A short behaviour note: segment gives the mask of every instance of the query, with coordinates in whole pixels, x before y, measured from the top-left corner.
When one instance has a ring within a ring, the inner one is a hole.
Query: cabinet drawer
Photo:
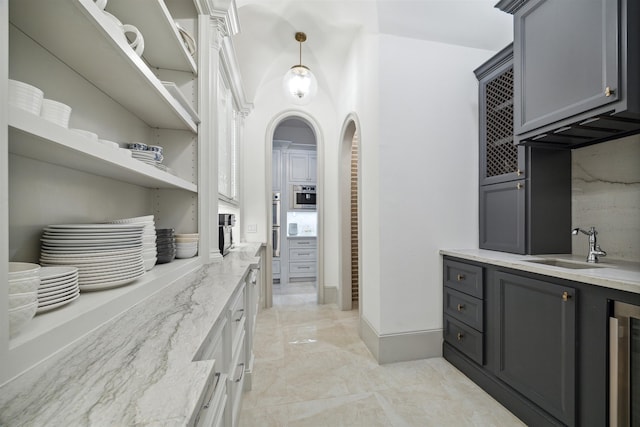
[[[281,267],[280,260],[273,260],[272,263],[272,273],[275,274],[280,274],[280,269]]]
[[[288,244],[289,242],[289,248],[292,249],[298,249],[316,248],[316,239],[314,238],[312,239],[289,239]]]
[[[227,386],[228,376],[225,374],[216,374],[208,388],[205,394],[203,403],[195,421],[195,425],[198,427],[217,427],[222,425],[222,421],[224,418],[225,407],[227,399]]]
[[[241,288],[237,293],[232,303],[229,307],[229,321],[231,332],[232,346],[235,346],[238,341],[238,337],[244,328],[246,315],[245,304],[245,294],[246,288],[243,284]]]
[[[317,253],[317,250],[314,248],[310,248],[308,249],[290,249],[290,261],[315,261]]]
[[[446,315],[444,317],[444,340],[456,348],[474,361],[481,365],[484,363],[483,352],[483,334],[465,324],[454,319]]]
[[[447,259],[443,260],[444,267],[443,275],[444,285],[462,292],[479,298],[483,298],[483,268],[478,266],[468,264]]]
[[[242,393],[244,385],[246,367],[245,354],[245,347],[244,343],[245,339],[243,330],[242,339],[242,344],[234,356],[232,366],[231,364],[229,375],[229,393],[231,401],[230,408],[232,409],[231,416],[233,426],[238,426],[239,413],[241,405]]]
[[[444,287],[444,313],[464,323],[481,332],[483,332],[483,300],[479,299],[446,287]]]
[[[304,263],[289,263],[289,272],[291,276],[308,277],[315,276],[316,272],[316,266],[315,262],[308,262]]]

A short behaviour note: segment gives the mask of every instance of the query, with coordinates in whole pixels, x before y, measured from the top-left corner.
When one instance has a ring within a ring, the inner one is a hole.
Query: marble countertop
[[[592,265],[586,263],[584,257],[564,254],[556,255],[522,255],[479,249],[444,249],[439,252],[444,255],[530,272],[604,287],[636,293],[640,293],[640,263],[601,259],[599,263]],[[576,269],[535,263],[531,260],[559,259],[585,268]]]
[[[171,285],[158,292],[25,373],[0,388],[0,425],[38,425],[59,426],[82,425],[132,425],[183,426],[191,423],[199,401],[213,373],[214,360],[193,361],[194,356],[209,331],[221,314],[249,268],[259,262],[257,254],[261,244],[241,244],[220,261],[209,263],[186,275]]]

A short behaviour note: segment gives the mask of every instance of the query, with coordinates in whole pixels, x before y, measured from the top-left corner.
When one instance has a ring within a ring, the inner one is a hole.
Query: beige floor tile
[[[244,393],[240,421],[240,427],[262,427],[283,426],[308,427],[341,426],[356,427],[391,426],[395,427],[464,426],[482,427],[487,426],[525,426],[519,420],[444,359],[437,358],[383,365],[378,365],[358,335],[359,319],[357,310],[341,311],[334,305],[316,305],[315,287],[297,284],[305,293],[298,294],[289,292],[274,293],[274,307],[259,311],[254,344],[255,362],[252,381],[253,389]]]

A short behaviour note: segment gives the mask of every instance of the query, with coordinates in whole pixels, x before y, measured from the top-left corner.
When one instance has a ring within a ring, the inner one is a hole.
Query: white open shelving
[[[95,4],[92,0],[11,0],[10,5],[10,20],[14,25],[129,111],[151,127],[170,129],[181,129],[197,132],[197,124],[179,103],[167,90],[147,65],[119,35],[114,33],[107,17]],[[170,33],[176,31],[174,27],[166,25],[161,33]]]
[[[197,185],[133,158],[122,150],[109,147],[97,142],[92,141],[86,137],[75,132],[57,125],[23,110],[9,106],[9,152],[30,158],[110,178],[129,183],[151,188],[157,188],[180,189],[197,193]]]
[[[119,18],[122,22],[135,25],[143,35],[146,41],[143,56],[152,66],[165,69],[190,72],[197,76],[197,67],[193,58],[185,48],[176,26],[166,6],[162,0],[108,0],[106,10]]]

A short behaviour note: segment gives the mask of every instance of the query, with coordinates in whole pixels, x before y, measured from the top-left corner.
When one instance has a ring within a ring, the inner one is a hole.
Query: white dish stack
[[[20,81],[9,79],[9,86],[8,101],[10,105],[26,111],[35,115],[40,115],[44,96],[43,91],[36,87]]]
[[[78,298],[80,294],[78,268],[71,266],[59,266],[57,267],[42,267],[40,270],[40,284],[37,292],[38,306],[37,313],[45,312],[70,303]]]
[[[156,234],[154,219],[154,215],[128,218],[111,221],[111,223],[118,224],[132,224],[143,225],[142,248],[142,253],[145,271],[149,271],[155,266],[157,259]]]
[[[40,282],[39,270],[41,269],[40,265],[31,263],[17,262],[9,262],[9,329],[11,337],[15,336],[35,315],[38,307],[37,292]]]
[[[71,107],[67,105],[57,101],[49,99],[43,99],[42,104],[40,115],[42,118],[65,128],[68,128],[71,112],[72,111]]]
[[[198,232],[193,234],[175,234],[176,248],[176,258],[183,259],[187,258],[191,258],[197,255],[198,252],[199,236]]]
[[[42,237],[40,261],[43,266],[74,266],[78,268],[78,284],[80,291],[89,291],[107,289],[125,285],[131,283],[145,274],[142,252],[142,244],[143,226],[135,224],[66,224],[45,226]]]

